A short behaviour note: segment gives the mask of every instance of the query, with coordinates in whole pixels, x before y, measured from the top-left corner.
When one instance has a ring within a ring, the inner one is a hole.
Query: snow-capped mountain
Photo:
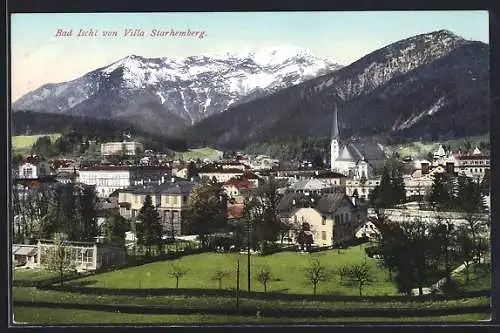
[[[209,54],[194,56],[179,60],[164,58],[146,58],[134,55],[128,56],[105,67],[94,70],[72,81],[56,84],[47,84],[23,96],[13,104],[13,109],[63,113],[86,116],[108,118],[119,118],[143,121],[145,126],[150,125],[146,118],[158,118],[154,123],[163,132],[168,132],[180,126],[191,125],[213,114],[221,112],[233,106],[339,69],[340,65],[315,56],[308,50],[292,46],[280,46],[223,54]]]
[[[206,119],[185,130],[184,137],[196,143],[201,142],[223,145],[244,146],[252,142],[301,136],[330,136],[334,102],[338,102],[341,108],[338,114],[342,137],[382,135],[393,137],[437,139],[442,136],[450,137],[483,134],[489,131],[488,105],[489,95],[489,49],[487,44],[466,40],[445,29],[412,37],[399,41],[368,54],[357,61],[334,72],[285,89],[242,105],[234,106],[229,111]]]

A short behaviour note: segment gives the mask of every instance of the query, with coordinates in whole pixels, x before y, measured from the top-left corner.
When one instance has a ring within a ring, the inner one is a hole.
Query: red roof
[[[29,163],[35,165],[39,164],[41,162],[45,160],[41,157],[37,155],[31,155],[24,158],[23,163]]]
[[[228,220],[229,219],[235,219],[242,218],[244,214],[244,207],[245,205],[241,203],[237,203],[239,204],[228,204],[227,211]]]
[[[246,179],[238,179],[232,178],[224,184],[226,185],[224,186],[234,186],[238,189],[250,189],[254,188],[254,184],[249,181]]]

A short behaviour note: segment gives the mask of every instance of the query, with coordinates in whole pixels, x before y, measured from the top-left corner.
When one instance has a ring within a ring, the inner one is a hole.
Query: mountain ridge
[[[223,111],[231,105],[245,102],[327,72],[336,70],[342,66],[333,62],[314,56],[309,50],[297,47],[283,46],[278,48],[217,55],[206,55],[192,56],[179,60],[165,58],[147,58],[135,55],[130,55],[103,67],[94,70],[74,80],[57,84],[47,84],[23,96],[13,103],[12,109],[27,109],[41,112],[64,113],[105,118],[120,118],[126,113],[125,119],[131,116],[130,107],[138,113],[164,114],[169,117],[160,117],[157,124],[153,122],[144,125],[157,125],[167,133],[171,133],[174,128],[181,129],[213,114]],[[131,121],[137,121],[139,117],[132,117]]]
[[[395,125],[393,117],[401,117],[400,121],[405,122],[417,108],[431,107],[420,105],[422,101],[435,104],[444,96],[437,96],[435,100],[429,102],[427,96],[440,87],[448,87],[439,90],[445,95],[449,95],[453,92],[445,89],[455,89],[453,100],[446,102],[453,104],[463,96],[470,96],[482,110],[478,112],[483,119],[488,112],[488,45],[480,42],[466,40],[447,31],[441,30],[432,33],[415,36],[392,44],[375,51],[339,70],[288,88],[206,119],[184,131],[183,137],[194,142],[206,142],[221,145],[227,144],[241,146],[254,141],[284,139],[295,136],[320,136],[329,135],[333,102],[345,104],[346,112],[339,112],[339,120],[344,128],[344,134],[366,136],[378,134],[393,134],[383,123],[383,116],[389,115],[391,125]],[[488,122],[484,121],[482,127],[469,131],[474,134],[487,131]],[[392,115],[389,111],[394,101],[398,102],[399,114]],[[472,101],[462,114],[475,115],[476,111],[471,107]],[[473,72],[481,86],[474,85],[468,72]],[[377,67],[383,70],[374,72],[367,78],[365,73]],[[397,135],[416,135],[410,131],[403,131]],[[432,76],[432,71],[440,71],[441,78]],[[443,123],[443,132],[450,132],[450,127]],[[385,62],[393,65],[389,68],[378,65]],[[382,93],[390,97],[382,98],[376,95]],[[463,126],[458,119],[453,125]],[[431,81],[437,83],[436,87],[429,86]],[[417,125],[417,121],[407,128]],[[412,97],[404,99],[399,96]],[[412,88],[406,90],[405,85]],[[422,121],[428,121],[423,116]],[[455,57],[449,55],[460,54]],[[371,112],[374,108],[378,112]]]

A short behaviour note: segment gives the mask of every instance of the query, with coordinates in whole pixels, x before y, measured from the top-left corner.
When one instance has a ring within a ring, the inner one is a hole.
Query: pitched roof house
[[[362,215],[358,209],[341,189],[326,193],[320,193],[307,196],[301,193],[287,192],[280,201],[278,208],[281,219],[293,224],[300,224],[307,223],[313,236],[313,244],[320,247],[327,246],[332,246],[344,243],[354,239],[356,228],[363,223]]]

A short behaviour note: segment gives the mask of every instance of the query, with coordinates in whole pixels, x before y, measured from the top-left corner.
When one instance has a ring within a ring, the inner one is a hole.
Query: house
[[[317,179],[306,179],[300,180],[295,182],[289,186],[287,190],[293,192],[298,193],[302,193],[306,195],[313,194],[322,193],[327,191],[333,187],[329,184]]]
[[[144,148],[142,144],[138,142],[130,141],[124,141],[122,142],[109,142],[101,144],[101,155],[105,157],[113,155],[118,155],[135,156],[143,152]]]
[[[175,235],[182,235],[185,231],[185,227],[182,217],[182,212],[186,209],[188,198],[195,184],[193,182],[171,178],[170,182],[160,183],[152,183],[145,185],[132,186],[126,189],[120,190],[118,200],[120,215],[126,218],[136,218],[144,203],[146,196],[151,195],[152,203],[155,206],[159,213],[164,233],[175,233]]]
[[[219,183],[223,183],[228,181],[232,178],[236,178],[240,177],[245,173],[245,169],[243,165],[238,166],[233,168],[228,166],[234,166],[231,164],[222,165],[216,164],[212,164],[204,166],[199,169],[198,175],[200,179],[206,177],[211,180],[214,179]]]
[[[359,227],[356,230],[355,234],[356,238],[360,239],[361,238],[367,238],[370,240],[376,240],[380,234],[380,232],[376,226],[372,223],[372,222],[368,221],[367,222],[363,224]]]
[[[21,179],[39,179],[50,178],[54,176],[54,173],[50,166],[49,162],[40,156],[36,155],[26,156],[22,162],[19,167],[18,178]]]
[[[72,263],[77,271],[92,271],[103,267],[116,266],[120,266],[126,263],[126,253],[125,248],[102,243],[86,242],[73,242],[67,241],[64,246],[67,246],[71,252]],[[43,268],[46,263],[47,252],[52,250],[56,246],[52,240],[39,240],[37,246],[38,266]]]
[[[170,169],[158,166],[97,166],[95,167],[88,167],[84,168],[79,171],[79,182],[91,185],[95,185],[97,194],[100,197],[107,197],[116,190],[126,188],[130,186],[146,182],[157,182],[163,179],[170,177]]]
[[[337,116],[337,104],[335,104],[334,109],[332,133],[330,145],[330,153],[331,161],[330,166],[331,170],[357,179],[365,178],[369,178],[376,174],[378,170],[385,164],[386,157],[382,147],[374,142],[364,141],[357,139],[352,139],[347,141],[341,140]]]
[[[365,178],[359,179],[347,179],[345,182],[345,186],[346,194],[351,197],[355,197],[364,200],[368,200],[371,192],[380,184],[381,178],[379,177],[372,177],[374,178],[363,179]]]
[[[339,173],[332,171],[316,171],[314,177],[316,179],[323,181],[323,182],[332,186],[345,186],[346,176],[340,173]]]
[[[188,177],[188,168],[182,168],[180,169],[175,171],[175,176],[181,178],[187,179]]]
[[[455,166],[456,173],[463,174],[469,177],[481,180],[484,176],[490,169],[490,157],[488,154],[482,153],[477,147],[472,154],[458,154],[454,156],[456,161]]]
[[[37,267],[38,265],[38,248],[36,245],[32,245],[12,244],[12,262],[15,267],[19,266],[23,266],[28,268]]]
[[[363,223],[361,214],[357,208],[341,189],[328,193],[313,195],[308,200],[304,200],[305,194],[290,192],[284,195],[279,204],[278,208],[281,219],[296,226],[307,224],[307,230],[311,232],[313,239],[313,245],[319,247],[339,245],[354,239],[356,229]]]
[[[245,178],[240,179],[233,178],[228,181],[222,185],[222,188],[229,199],[240,199],[239,202],[244,197],[248,196],[251,189],[253,189],[256,187],[253,182],[251,182]]]

